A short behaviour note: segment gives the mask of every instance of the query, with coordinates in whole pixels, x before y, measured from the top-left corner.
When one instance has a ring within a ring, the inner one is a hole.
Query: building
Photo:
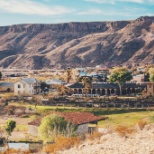
[[[72,89],[74,95],[75,94],[98,94],[102,96],[105,95],[119,95],[120,93],[119,87],[118,84],[114,83],[100,82],[93,82],[92,85],[92,87],[87,89],[87,87],[86,89],[82,83],[75,83],[71,85],[67,86]],[[125,83],[122,87],[122,93],[123,95],[130,94],[138,93],[145,89],[146,88],[146,84],[127,83]]]
[[[0,82],[0,92],[13,92],[14,90],[14,83],[10,82]]]
[[[63,85],[67,83],[63,81],[58,79],[49,79],[45,81],[46,84],[51,86],[54,85]]]
[[[35,94],[40,93],[40,82],[35,78],[24,78],[19,81],[15,83],[14,84],[14,94],[17,95],[31,95]]]
[[[94,114],[86,112],[85,113],[81,112],[69,112],[65,113],[55,113],[58,114],[60,116],[64,117],[65,120],[72,123],[77,126],[77,130],[76,131],[78,135],[82,135],[86,133],[91,133],[93,131],[97,129],[97,127],[98,121],[107,119],[107,117],[103,117],[95,116]],[[29,127],[29,130],[28,131],[30,135],[34,136],[38,136],[38,128],[41,123],[42,118],[39,118],[32,121],[33,122],[28,123]]]
[[[147,95],[149,95],[154,96],[154,83],[150,82],[148,83],[147,84]]]
[[[132,80],[131,81],[131,82],[140,83],[145,81],[145,75],[144,74],[140,74],[138,75],[134,75]]]

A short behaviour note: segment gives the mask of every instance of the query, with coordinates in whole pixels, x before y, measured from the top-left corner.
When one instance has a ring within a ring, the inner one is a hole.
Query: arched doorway
[[[134,94],[136,93],[135,88],[132,89],[132,90],[133,95]]]
[[[74,89],[74,94],[77,94],[77,89]]]
[[[111,94],[115,94],[115,90],[113,89],[111,89]]]
[[[108,95],[112,94],[110,93],[110,89],[107,89],[107,95]]]
[[[91,89],[87,90],[89,91],[88,94],[91,94]]]
[[[82,89],[79,89],[79,94],[82,94]]]
[[[101,95],[101,93],[100,89],[97,89],[97,94]]]
[[[122,88],[122,95],[126,95],[126,89],[124,88]]]
[[[92,94],[96,94],[96,90],[94,89],[92,89]]]
[[[102,95],[105,95],[105,89],[102,89]]]

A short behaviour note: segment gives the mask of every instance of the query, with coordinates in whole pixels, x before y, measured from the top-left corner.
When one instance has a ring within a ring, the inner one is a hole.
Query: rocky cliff
[[[57,67],[63,67],[61,68],[70,67],[93,66],[101,64],[107,65],[111,65],[135,63],[154,63],[154,17],[141,17],[137,19],[132,21],[99,22],[76,22],[57,24],[32,24],[18,25],[6,26],[0,27],[0,67],[12,67],[33,69],[37,69]]]

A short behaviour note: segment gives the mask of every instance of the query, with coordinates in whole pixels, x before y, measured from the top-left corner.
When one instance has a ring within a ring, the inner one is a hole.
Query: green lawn
[[[154,111],[150,111],[146,110],[148,111],[143,111],[129,112],[125,113],[115,114],[108,115],[109,119],[108,119],[104,121],[99,122],[99,125],[103,125],[103,127],[107,127],[109,126],[116,127],[117,125],[128,126],[132,126],[134,125],[141,120],[146,121],[148,123],[153,123],[154,121]]]
[[[118,125],[128,126],[132,126],[136,124],[138,121],[143,120],[148,121],[146,122],[150,123],[154,122],[154,110],[153,108],[147,109],[138,109],[130,108],[132,109],[123,108],[125,109],[117,108],[107,108],[109,109],[103,108],[92,108],[76,107],[72,107],[54,106],[37,106],[36,109],[37,109],[36,111],[38,115],[47,115],[53,112],[53,111],[62,112],[89,112],[93,113],[98,116],[107,116],[108,118],[107,120],[101,121],[98,123],[104,127],[112,126],[114,127]],[[35,109],[35,106],[33,105],[25,104],[20,106],[25,106],[31,108],[31,109]],[[16,103],[15,103],[14,105],[20,105]]]

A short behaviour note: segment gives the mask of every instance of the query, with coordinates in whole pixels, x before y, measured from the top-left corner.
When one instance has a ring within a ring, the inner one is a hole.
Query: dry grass
[[[43,151],[47,153],[56,153],[58,151],[67,150],[65,149],[70,149],[72,147],[79,145],[80,141],[80,138],[78,137],[66,137],[61,136],[57,137],[57,138],[54,144],[49,144],[44,147]]]
[[[137,131],[133,128],[129,128],[125,126],[117,126],[115,130],[121,137],[127,137],[132,134],[136,132]]]
[[[100,138],[102,135],[102,133],[96,132],[92,132],[94,133],[84,135],[79,137],[80,136],[76,137],[66,137],[60,136],[56,138],[58,139],[56,139],[54,144],[49,144],[44,147],[43,151],[47,153],[56,153],[57,151],[61,151],[69,149],[73,147],[78,146],[84,142],[88,141],[92,141],[96,139],[100,139]]]
[[[103,134],[96,131],[95,131],[90,134],[86,134],[85,136],[85,140],[91,140],[100,139],[100,138],[102,135]]]
[[[147,122],[143,120],[141,120],[137,123],[140,129],[141,129],[142,131],[145,126],[146,124],[147,126]]]
[[[16,150],[11,148],[9,150],[7,149],[3,152],[0,153],[3,154],[30,154],[30,151],[28,150],[24,151],[20,149]]]

